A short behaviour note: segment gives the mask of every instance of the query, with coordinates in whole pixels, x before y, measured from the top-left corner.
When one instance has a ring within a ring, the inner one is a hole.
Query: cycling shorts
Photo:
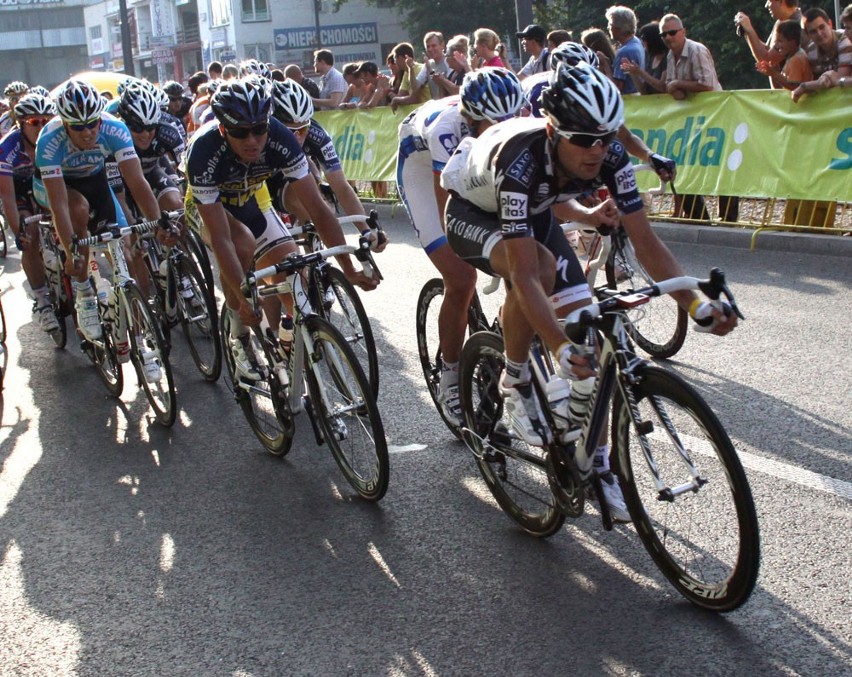
[[[465,261],[489,275],[496,275],[490,264],[490,256],[494,248],[503,238],[497,215],[480,209],[471,203],[451,195],[446,207],[447,239],[454,252]],[[553,222],[550,210],[540,214],[531,216],[529,222],[533,231],[526,237],[533,237],[556,257],[557,276],[553,290],[549,291],[554,306],[558,307],[581,300],[591,298],[592,294],[575,253],[558,225]]]
[[[35,214],[41,211],[34,199],[33,194],[33,178],[32,176],[25,178],[13,177],[13,182],[17,209],[31,214]]]
[[[421,244],[426,253],[430,254],[442,245],[447,243],[447,236],[443,229],[434,188],[434,173],[431,156],[428,150],[421,150],[406,154],[400,152],[397,165],[397,183],[400,195]]]
[[[126,217],[110,187],[106,171],[102,169],[97,173],[90,176],[75,178],[63,177],[67,188],[79,192],[88,203],[89,209],[88,229],[93,234],[98,232],[107,224],[116,224],[123,227],[127,225]],[[49,203],[43,183],[39,180],[35,180],[33,187],[33,194],[37,202],[45,208],[49,209]]]
[[[170,192],[179,192],[175,176],[167,172],[165,168],[161,166],[155,166],[144,174],[145,179],[150,186],[155,196],[159,200],[161,196]]]

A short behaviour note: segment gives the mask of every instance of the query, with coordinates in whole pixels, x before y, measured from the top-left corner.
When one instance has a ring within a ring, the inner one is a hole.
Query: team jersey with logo
[[[574,179],[561,186],[555,174],[555,161],[552,145],[547,136],[545,119],[524,118],[508,121],[492,127],[476,139],[466,138],[447,164],[441,176],[441,186],[485,211],[497,214],[504,237],[522,236],[531,232],[530,217],[544,212],[554,204],[583,196],[605,185],[609,190],[619,209],[626,215],[643,209],[632,165],[622,144],[616,140],[610,144],[598,176],[590,181]]]
[[[15,128],[0,139],[0,176],[11,176],[15,179],[24,181],[32,179],[34,171],[34,164],[30,156],[26,153],[24,136],[20,129]]]
[[[427,102],[415,110],[401,123],[399,131],[400,145],[400,155],[406,157],[417,151],[428,150],[431,158],[433,170],[437,173],[441,172],[451,156],[464,138],[469,137],[472,132],[460,112],[458,95]]]
[[[137,157],[129,131],[124,122],[107,113],[102,113],[101,121],[95,146],[91,149],[81,150],[72,143],[61,120],[57,117],[52,119],[42,130],[37,141],[35,165],[37,175],[42,179],[58,177],[75,178],[83,178],[95,175],[104,169],[105,159],[113,155],[117,163]]]
[[[304,152],[315,161],[316,164],[325,172],[337,171],[341,169],[341,164],[332,139],[325,129],[315,120],[311,120],[307,136],[304,143]]]
[[[258,161],[246,164],[240,161],[231,149],[227,139],[220,133],[217,121],[206,123],[194,134],[187,149],[186,166],[187,181],[195,203],[210,204],[220,201],[226,204],[241,206],[254,196],[269,178],[280,172],[287,178],[296,180],[308,175],[308,161],[295,135],[274,117],[270,122],[266,145]]]
[[[154,136],[148,148],[143,150],[137,147],[136,151],[142,165],[143,173],[147,173],[161,166],[161,157],[172,155],[177,162],[185,149],[183,136],[175,125],[169,122],[161,121],[158,125]]]

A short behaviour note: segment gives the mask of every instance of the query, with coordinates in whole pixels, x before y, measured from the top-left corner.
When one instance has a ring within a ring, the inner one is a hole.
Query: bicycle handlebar
[[[24,224],[28,225],[34,223],[40,222],[50,216],[49,214],[34,214],[34,215],[27,217],[23,219]]]
[[[267,267],[247,273],[245,281],[241,285],[241,290],[245,296],[250,296],[252,288],[256,286],[259,279],[281,273],[291,273],[316,262],[335,256],[355,253],[357,248],[351,245],[339,245],[307,254],[292,253],[287,258],[280,262]]]
[[[125,226],[119,226],[115,223],[108,226],[100,233],[83,238],[75,236],[72,239],[72,251],[76,254],[79,248],[83,246],[89,246],[113,241],[130,234],[136,234],[141,235],[152,232],[161,224],[159,219],[156,219]],[[183,210],[177,210],[170,212],[166,212],[170,220],[177,218],[183,214]]]

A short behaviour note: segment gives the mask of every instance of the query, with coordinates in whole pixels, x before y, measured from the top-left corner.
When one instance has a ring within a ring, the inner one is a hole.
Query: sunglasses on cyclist
[[[85,123],[77,124],[69,124],[67,125],[69,129],[76,132],[80,132],[88,130],[95,128],[100,125],[102,119],[98,118],[98,119],[90,121]]]
[[[267,134],[269,129],[268,121],[251,126],[243,126],[226,128],[227,135],[240,140],[247,139],[250,135],[258,137]]]
[[[287,125],[288,129],[295,134],[308,130],[310,126],[310,122],[298,126],[292,125]]]
[[[24,123],[30,126],[39,128],[45,126],[51,119],[47,117],[42,118],[29,118],[23,121]]]
[[[608,146],[617,137],[617,132],[611,132],[606,134],[600,135],[583,134],[557,131],[558,135],[564,138],[573,145],[587,149],[592,147],[599,143],[604,147]]]
[[[661,31],[660,35],[662,36],[660,37],[672,37],[678,33],[683,29],[681,28],[677,28],[679,29],[674,29],[666,31]]]
[[[128,122],[127,125],[131,132],[138,133],[146,132],[150,132],[156,130],[158,126],[158,124],[143,125],[138,123],[134,123]]]

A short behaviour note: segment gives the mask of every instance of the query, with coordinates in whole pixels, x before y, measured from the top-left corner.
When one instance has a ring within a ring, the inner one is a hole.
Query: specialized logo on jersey
[[[526,149],[511,165],[506,172],[507,175],[520,183],[525,187],[529,187],[534,170],[534,163],[532,154]]]
[[[450,156],[456,149],[460,141],[458,137],[453,133],[443,134],[439,136],[439,142]]]
[[[500,192],[500,207],[501,219],[504,221],[511,221],[517,219],[525,219],[528,212],[528,197],[526,194],[513,192]]]
[[[635,174],[632,165],[627,165],[614,174],[617,187],[617,191],[620,196],[636,190],[637,188],[637,183]]]

